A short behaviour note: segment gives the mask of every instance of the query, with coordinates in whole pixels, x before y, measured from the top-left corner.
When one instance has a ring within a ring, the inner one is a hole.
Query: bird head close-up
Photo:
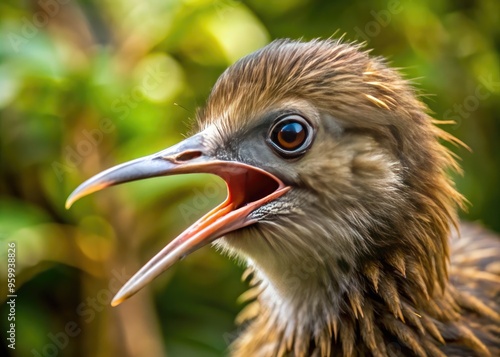
[[[243,329],[230,349],[235,356],[395,356],[394,347],[403,356],[497,356],[500,352],[500,318],[499,313],[500,277],[490,264],[500,257],[500,240],[490,237],[479,228],[458,222],[457,210],[464,207],[464,199],[457,191],[449,173],[460,171],[455,154],[441,144],[447,142],[458,147],[466,146],[437,126],[448,123],[434,120],[412,85],[383,59],[372,55],[360,44],[334,39],[317,41],[278,40],[234,63],[217,80],[204,107],[197,112],[193,135],[173,146],[156,153],[111,168],[91,178],[76,189],[67,200],[68,207],[83,196],[113,185],[152,177],[201,173],[218,175],[227,183],[227,198],[168,244],[129,280],[113,299],[113,306],[122,303],[175,263],[201,247],[211,244],[221,251],[244,262],[249,267],[245,274],[252,288],[242,297],[248,302],[237,319]]]

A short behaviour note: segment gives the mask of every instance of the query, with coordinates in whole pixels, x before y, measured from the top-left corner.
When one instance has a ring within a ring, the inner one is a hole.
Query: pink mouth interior
[[[250,168],[239,174],[228,176],[223,175],[228,187],[228,201],[234,203],[234,209],[240,208],[269,196],[280,188],[284,186],[281,182],[269,174],[256,169]]]

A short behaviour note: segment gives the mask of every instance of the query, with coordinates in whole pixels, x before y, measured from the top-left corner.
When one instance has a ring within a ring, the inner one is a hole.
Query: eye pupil
[[[279,130],[277,135],[278,143],[283,149],[290,150],[294,150],[302,145],[306,137],[306,130],[302,124],[297,122],[291,122],[283,125]]]

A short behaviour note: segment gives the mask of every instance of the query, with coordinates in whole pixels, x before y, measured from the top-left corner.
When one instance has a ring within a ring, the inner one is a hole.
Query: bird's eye
[[[277,120],[277,121],[271,129],[268,140],[272,147],[280,154],[287,157],[296,157],[304,153],[309,147],[312,141],[313,128],[311,126],[304,118],[298,115],[288,115]]]

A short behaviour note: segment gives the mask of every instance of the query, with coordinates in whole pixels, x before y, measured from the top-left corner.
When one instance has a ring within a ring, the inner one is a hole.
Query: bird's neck
[[[253,287],[247,298],[257,297],[241,312],[240,321],[253,320],[245,334],[236,342],[235,350],[247,355],[282,356],[291,351],[296,355],[313,355],[330,356],[334,348],[340,355],[351,356],[357,353],[363,355],[385,355],[390,353],[387,349],[404,352],[408,343],[423,351],[421,355],[426,355],[425,348],[418,346],[426,342],[407,326],[414,326],[421,332],[426,331],[434,340],[444,342],[436,321],[444,322],[453,320],[457,314],[454,291],[447,286],[443,289],[437,286],[431,293],[426,287],[425,276],[416,262],[402,262],[395,256],[364,263],[359,270],[350,272],[349,277],[340,284],[317,279],[318,273],[313,265],[284,273],[285,280],[274,282],[267,277],[263,271],[255,268],[252,280]]]
[[[445,267],[437,268],[442,262],[438,261],[438,256],[446,261],[446,255],[441,253],[428,259],[397,249],[382,249],[372,258],[360,259],[354,264],[349,259],[343,260],[331,252],[324,256],[301,260],[290,255],[264,257],[261,253],[255,261],[251,257],[251,248],[245,247],[246,254],[249,258],[249,269],[253,274],[250,282],[253,287],[244,296],[250,301],[239,317],[239,323],[249,322],[244,334],[233,345],[234,356],[282,356],[290,354],[298,356],[363,355],[440,355],[439,348],[445,341],[445,334],[451,331],[474,346],[474,336],[458,323],[463,297],[449,284]],[[256,232],[249,232],[255,248]],[[246,237],[239,236],[240,240],[244,242]],[[332,262],[328,267],[323,262]]]

